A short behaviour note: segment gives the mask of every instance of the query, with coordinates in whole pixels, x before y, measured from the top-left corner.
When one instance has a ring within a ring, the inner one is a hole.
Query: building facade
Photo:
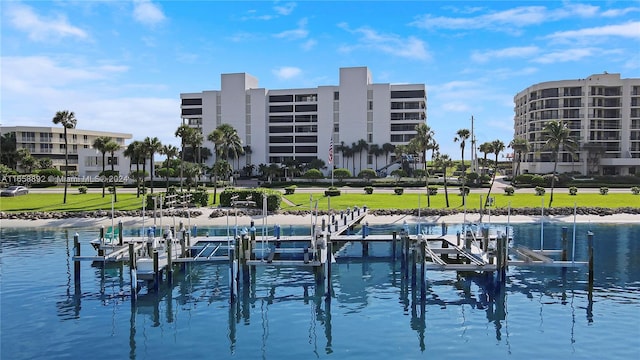
[[[67,129],[67,140],[69,148],[68,155],[69,172],[83,176],[97,176],[102,170],[102,154],[92,147],[96,138],[103,136],[109,136],[124,149],[126,141],[132,138],[132,134],[77,129]],[[60,127],[17,126],[13,127],[0,127],[0,134],[15,133],[16,139],[16,149],[27,148],[35,159],[48,158],[52,160],[53,166],[61,171],[65,171],[65,150],[64,129]],[[128,174],[129,162],[123,155],[123,150],[119,150],[114,157],[114,168],[124,175]],[[107,163],[106,168],[111,169],[111,164]]]
[[[560,120],[567,124],[578,146],[574,153],[562,148],[559,157],[557,173],[575,172],[585,175],[627,175],[640,174],[640,78],[621,79],[620,74],[593,74],[585,79],[544,82],[533,85],[518,93],[514,98],[515,108],[515,138],[524,138],[529,142],[530,148],[521,161],[520,172],[526,172],[542,174],[552,172],[554,163],[553,154],[544,146],[545,142],[544,125],[552,120]]]
[[[380,147],[386,143],[396,145],[407,144],[415,135],[415,125],[426,122],[426,92],[424,84],[414,84],[398,85],[373,83],[370,71],[365,67],[340,68],[339,85],[294,89],[266,89],[258,87],[258,79],[246,73],[221,74],[221,90],[181,94],[181,111],[183,122],[201,130],[205,139],[204,146],[214,149],[214,145],[205,138],[223,122],[235,128],[248,151],[232,166],[236,171],[247,165],[274,164],[283,164],[289,160],[297,160],[302,163],[307,163],[315,159],[322,159],[328,166],[324,173],[329,173],[329,147],[333,140],[333,166],[355,169],[355,175],[363,169],[376,167],[376,158],[365,150],[350,159],[342,158],[341,145],[351,146],[363,139],[369,145],[376,144]],[[211,164],[216,159],[208,159]]]

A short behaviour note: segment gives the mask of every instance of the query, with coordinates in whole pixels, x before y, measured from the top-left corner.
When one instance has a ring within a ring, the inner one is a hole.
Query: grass
[[[418,194],[406,193],[402,195],[388,194],[344,194],[330,199],[332,209],[345,209],[349,207],[366,205],[369,209],[413,209],[418,208]],[[640,206],[640,198],[630,194],[616,193],[605,195],[591,193],[572,196],[568,194],[554,193],[553,208],[573,207],[574,203],[579,207],[592,207],[615,208],[634,206]],[[506,208],[510,206],[514,208],[539,208],[544,200],[544,206],[548,208],[549,193],[543,197],[528,193],[516,194],[510,196],[499,194],[491,195],[496,199],[493,208]],[[281,210],[305,210],[310,208],[310,193],[305,193],[284,196],[297,206],[292,206],[282,203]],[[431,197],[431,208],[438,209],[446,208],[445,195],[440,193]],[[456,192],[449,195],[450,209],[463,210],[462,197]],[[324,210],[328,209],[328,198],[322,193],[312,193],[314,205],[318,199],[318,209]],[[480,194],[472,194],[467,197],[467,209],[478,209],[480,205]],[[420,197],[420,204],[422,208],[427,208],[427,197],[423,193]]]
[[[0,211],[18,212],[29,211],[66,211],[73,212],[111,209],[111,195],[102,198],[100,193],[76,194],[68,194],[66,204],[62,204],[63,194],[41,194],[33,193],[24,196],[0,198]],[[418,194],[410,193],[399,195],[388,193],[376,193],[369,195],[362,193],[344,193],[330,199],[332,209],[345,209],[349,207],[366,205],[369,209],[413,209],[418,208]],[[555,192],[554,196],[553,207],[573,207],[574,203],[579,207],[601,207],[605,208],[634,207],[640,206],[640,197],[625,193],[611,193],[607,195],[602,195],[595,193],[582,193],[572,196],[567,193]],[[511,196],[503,194],[493,194],[495,201],[493,208],[507,208],[509,204],[513,208],[539,208],[544,200],[544,206],[548,208],[549,193],[543,197],[530,193],[517,193]],[[310,206],[310,194],[313,198],[314,206],[317,199],[319,209],[325,210],[329,207],[328,198],[324,196],[324,192],[316,193],[300,193],[284,196],[288,200],[297,205],[292,206],[283,201],[281,205],[281,210],[307,210]],[[118,200],[114,205],[115,210],[137,210],[142,208],[142,198],[137,198],[135,194],[123,193],[118,195]],[[431,203],[430,209],[446,209],[445,198],[443,192],[430,197]],[[463,210],[462,200],[457,191],[449,194],[450,209]],[[467,209],[478,209],[480,205],[480,194],[472,194],[467,197]],[[423,193],[420,197],[420,204],[422,208],[427,208],[427,197]]]

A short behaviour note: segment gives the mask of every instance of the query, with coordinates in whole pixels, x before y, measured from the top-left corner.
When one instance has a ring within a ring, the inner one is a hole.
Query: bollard
[[[182,228],[182,235],[180,240],[181,250],[182,257],[187,257],[186,248],[186,229]]]
[[[562,261],[567,261],[567,240],[568,228],[564,226],[562,228],[562,256],[561,254]]]
[[[74,280],[76,284],[76,286],[79,286],[80,282],[80,260],[78,259],[81,255],[79,239],[79,234],[77,233],[75,234],[74,235],[74,257],[76,257],[76,259],[74,259]]]
[[[420,259],[421,267],[420,272],[421,270],[420,279],[420,287],[421,299],[423,302],[426,298],[426,268],[425,264],[426,250],[426,240],[420,243]]]
[[[235,254],[236,254],[235,250],[232,246],[229,250],[229,273],[230,297],[230,301],[232,304],[235,300],[235,295],[237,292],[237,282],[235,278],[235,273],[234,264]]]
[[[172,283],[172,261],[173,256],[172,247],[173,239],[174,238],[170,237],[167,240],[167,250],[166,248],[167,254],[167,280],[169,285],[173,284]]]
[[[396,256],[397,238],[397,232],[395,231],[393,231],[392,236],[392,260],[394,260],[395,262]]]
[[[332,291],[331,270],[332,246],[331,240],[330,242],[328,238],[327,245],[327,250],[326,269],[326,273],[327,285],[326,300],[330,300],[332,295]]]
[[[459,248],[461,241],[460,243],[461,238],[461,234],[459,230],[456,234],[456,246],[458,246]]]
[[[483,239],[480,243],[480,249],[486,251],[488,250],[489,236],[489,228],[487,227],[483,227],[482,230],[482,239]]]
[[[587,235],[588,239],[588,253],[589,261],[588,259],[589,267],[589,286],[592,286],[594,281],[594,266],[593,245],[593,236],[594,236],[593,232],[589,231],[588,231]]]
[[[443,235],[443,236],[447,234],[447,226],[445,222],[442,222],[441,225],[441,235]]]
[[[118,233],[119,245],[122,246],[123,244],[123,224],[121,220],[118,223]]]
[[[158,251],[154,249],[153,254],[153,261],[154,281],[154,290],[157,292],[159,288],[160,277],[159,274],[159,266]]]

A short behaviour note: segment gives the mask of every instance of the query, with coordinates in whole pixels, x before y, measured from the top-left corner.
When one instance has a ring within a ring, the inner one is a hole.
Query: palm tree
[[[56,113],[52,120],[53,124],[62,124],[64,131],[65,155],[65,169],[64,192],[63,203],[66,204],[67,193],[68,187],[68,144],[67,129],[71,129],[75,128],[77,124],[77,120],[73,111],[63,110]]]
[[[495,156],[495,161],[494,170],[490,187],[486,197],[484,207],[486,208],[488,204],[492,188],[497,174],[499,153],[505,149],[505,145],[502,141],[497,139],[490,143],[490,148]],[[482,218],[482,213],[481,216]]]
[[[166,181],[166,188],[168,191],[169,185],[169,178],[171,174],[170,170],[171,166],[171,160],[179,154],[179,150],[176,146],[172,145],[163,145],[161,150],[160,153],[166,156],[165,165],[166,173],[165,171]]]
[[[576,141],[571,136],[571,131],[567,124],[558,120],[553,120],[546,123],[544,127],[544,136],[546,140],[544,147],[551,150],[554,161],[554,165],[553,169],[549,207],[551,207],[553,199],[553,195],[555,184],[556,173],[559,155],[561,147],[573,153],[576,147]]]
[[[456,137],[454,137],[454,142],[460,142],[461,153],[462,167],[462,184],[463,190],[466,185],[466,171],[464,159],[464,153],[466,140],[470,138],[470,131],[467,129],[459,129],[456,133]],[[464,190],[462,192],[462,203],[464,206],[466,199],[466,191]]]
[[[369,145],[368,153],[374,157],[375,165],[375,169],[377,172],[378,168],[378,157],[384,153],[383,149],[377,144],[373,144]]]
[[[447,168],[452,167],[454,163],[453,162],[449,155],[436,153],[435,158],[436,166],[443,168],[444,180],[444,187],[446,203],[447,209],[449,206],[448,190],[447,183]]]
[[[236,130],[230,124],[221,124],[212,132],[207,137],[208,140],[214,143],[216,156],[226,160],[231,156],[234,159],[238,158],[242,151],[242,141]]]
[[[362,139],[360,139],[357,143],[356,145],[358,150],[360,162],[360,169],[358,170],[362,171],[363,170],[362,165],[362,153],[363,151],[367,151],[368,153],[369,146],[368,142],[366,140]]]
[[[125,156],[130,158],[130,170],[131,168],[131,163],[135,162],[136,166],[136,172],[134,177],[136,181],[137,197],[141,196],[140,195],[140,178],[144,179],[145,175],[145,171],[146,165],[145,156],[143,150],[143,142],[136,140],[128,145],[124,152],[124,156]],[[143,171],[141,174],[139,165],[142,160],[143,164]]]
[[[483,159],[483,170],[481,174],[482,175],[486,174],[487,168],[487,158],[489,153],[493,153],[492,143],[490,142],[485,142],[480,145],[478,149],[484,154]]]
[[[525,154],[530,150],[530,145],[528,141],[524,138],[515,138],[509,143],[509,147],[511,147],[517,155],[517,161],[516,170],[514,175],[514,179],[519,174],[521,161],[524,153]]]
[[[189,139],[189,144],[193,150],[194,159],[195,159],[198,167],[201,168],[201,153],[200,149],[202,144],[204,140],[204,136],[199,129],[194,129]],[[198,177],[196,177],[196,188],[198,181]]]
[[[108,136],[100,136],[95,139],[93,144],[93,148],[101,152],[102,156],[102,171],[101,176],[103,180],[102,183],[102,196],[104,199],[105,195],[105,186],[104,175],[106,162],[105,160],[105,156],[107,151],[105,147],[106,144],[112,140],[112,138]]]
[[[112,187],[114,199],[114,202],[117,201],[117,198],[115,182],[117,177],[115,171],[114,165],[115,161],[114,158],[115,152],[120,149],[120,145],[113,140],[109,140],[108,142],[104,144],[104,148],[106,152],[110,153],[111,171],[110,176],[112,180]]]
[[[183,124],[179,126],[174,135],[181,138],[181,152],[180,175],[180,190],[182,193],[183,187],[184,162],[185,146],[190,143],[190,139],[193,135],[195,131],[194,129],[190,127],[186,124]]]
[[[389,155],[390,153],[394,153],[395,149],[395,145],[394,145],[390,143],[385,143],[382,145],[382,149],[385,155],[386,164],[384,165],[388,165],[389,163]]]
[[[428,171],[427,160],[427,151],[434,147],[435,147],[434,133],[426,123],[422,123],[415,126],[416,136],[410,140],[410,142],[420,154],[424,160],[424,172],[426,180],[428,207],[430,207],[429,175]]]
[[[162,145],[160,141],[157,137],[146,137],[143,142],[143,146],[145,153],[149,156],[150,162],[150,182],[151,194],[153,194],[154,190],[154,155],[162,150]]]
[[[213,176],[214,180],[214,185],[213,204],[216,204],[217,192],[217,183],[218,177],[228,178],[228,175],[231,171],[231,166],[227,161],[222,159],[218,159],[209,170],[208,172],[210,176]]]

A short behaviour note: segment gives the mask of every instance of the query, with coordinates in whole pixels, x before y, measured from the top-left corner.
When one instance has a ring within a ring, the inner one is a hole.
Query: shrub
[[[294,194],[297,187],[296,185],[291,185],[285,188],[285,195],[290,195]]]
[[[316,180],[317,179],[321,179],[324,177],[320,170],[316,169],[309,169],[303,176],[303,178],[308,179]]]
[[[631,186],[631,191],[633,195],[639,195],[640,193],[640,187],[636,186],[632,187]]]
[[[375,170],[371,169],[364,169],[358,174],[358,178],[363,178],[368,181],[369,180],[377,177]]]
[[[600,190],[599,189],[601,195],[607,195],[609,190],[609,188],[607,187],[601,187]]]
[[[351,176],[351,172],[347,169],[343,168],[339,168],[334,170],[333,169],[333,173],[334,177],[341,181],[346,178],[350,178]]]
[[[546,192],[544,187],[540,186],[536,186],[535,188],[535,192],[537,196],[543,196],[545,193]]]
[[[543,175],[544,182],[544,186],[549,186],[550,188],[553,178],[554,180],[554,175],[552,174],[545,174],[547,175]],[[556,185],[560,185],[558,176],[555,176],[555,183]]]
[[[428,189],[428,194],[431,195],[437,195],[438,189],[438,187],[434,186],[429,186]]]
[[[366,194],[372,194],[373,192],[373,187],[371,186],[367,186],[363,188],[365,189],[364,190]]]
[[[533,175],[533,176],[531,179],[531,180],[530,184],[537,187],[541,187],[545,185],[546,183],[546,181],[544,177],[540,175]]]
[[[469,195],[470,191],[470,188],[468,186],[464,186],[459,188],[460,194],[460,196],[465,196]]]
[[[404,188],[400,187],[395,187],[394,189],[394,193],[397,195],[402,195],[404,191]]]
[[[85,186],[80,186],[78,189],[79,194],[86,194],[87,192],[87,187]]]
[[[573,186],[569,188],[569,194],[573,196],[577,195],[578,189],[577,187]]]
[[[514,179],[514,183],[521,184],[532,184],[533,174],[525,173],[526,174],[521,174],[516,176]]]
[[[510,186],[508,186],[504,188],[504,191],[507,196],[511,196],[513,195],[515,191],[514,187]]]
[[[333,186],[332,186],[325,190],[325,196],[340,196],[341,192],[337,187]]]

